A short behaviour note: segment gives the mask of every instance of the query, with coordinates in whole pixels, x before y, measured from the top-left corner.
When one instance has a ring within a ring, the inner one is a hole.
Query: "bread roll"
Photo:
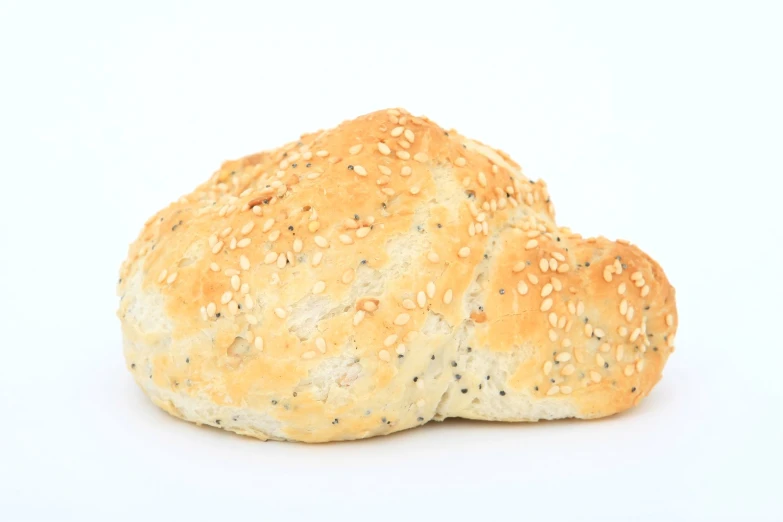
[[[604,417],[634,406],[653,388],[674,345],[677,316],[674,290],[656,262],[629,242],[583,237],[555,224],[553,205],[543,181],[530,181],[506,154],[397,108],[368,114],[329,130],[308,134],[280,148],[225,163],[206,183],[149,219],[122,266],[118,288],[125,355],[131,375],[155,404],[176,417],[263,439],[317,442],[357,439],[383,435],[450,417],[504,421]]]

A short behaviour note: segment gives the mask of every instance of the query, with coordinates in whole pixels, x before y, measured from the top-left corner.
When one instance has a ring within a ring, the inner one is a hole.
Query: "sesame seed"
[[[542,258],[539,262],[539,267],[542,272],[547,272],[549,268],[548,262],[544,259]]]
[[[543,366],[543,372],[545,375],[549,375],[551,371],[553,365],[551,361],[546,361]]]
[[[388,155],[391,153],[391,149],[385,143],[381,142],[379,142],[377,146],[380,153],[384,155]]]
[[[558,292],[562,290],[562,284],[560,280],[556,277],[552,277],[551,282],[555,291],[559,291]]]
[[[247,237],[242,239],[236,243],[236,246],[240,248],[244,248],[251,244],[251,238]]]
[[[208,316],[210,317],[214,317],[217,309],[216,305],[214,302],[210,302],[206,307],[206,311]]]
[[[465,247],[460,248],[458,252],[459,257],[464,258],[468,257],[469,256],[471,251],[469,247],[465,246]]]
[[[528,286],[524,281],[520,281],[517,286],[517,290],[520,295],[525,295],[527,294],[529,290]]]
[[[584,314],[584,303],[581,301],[580,300],[577,304],[576,311],[577,309],[577,315],[580,316]]]
[[[607,282],[611,282],[612,280],[612,275],[610,271],[608,270],[604,270],[603,275],[604,280]]]
[[[526,265],[527,266],[525,261],[518,261],[513,267],[511,272],[516,273],[520,272],[525,269]]]
[[[349,236],[345,234],[339,234],[338,238],[342,244],[349,245],[354,243],[353,239]]]
[[[240,279],[238,275],[233,275],[231,278],[230,283],[231,281],[231,287],[232,287],[234,291],[238,291],[240,287]]]
[[[221,297],[221,303],[224,304],[228,304],[231,300],[234,294],[230,291],[226,291]]]
[[[555,358],[556,361],[561,362],[567,362],[571,360],[571,354],[567,352],[559,352]]]
[[[426,304],[426,297],[424,291],[419,291],[417,295],[417,302],[420,308],[424,308]]]
[[[268,265],[273,263],[277,260],[278,256],[277,252],[271,251],[265,255],[264,259],[264,263]]]
[[[302,354],[302,358],[305,359],[311,359],[315,357],[316,353],[313,351],[307,351]]]
[[[384,349],[381,349],[378,355],[380,359],[387,362],[391,359],[390,355],[388,351]]]
[[[329,155],[329,151],[325,150],[320,150],[316,152],[316,156],[321,157],[326,157]]]
[[[568,272],[570,268],[568,264],[564,263],[560,265],[559,265],[557,270],[559,274],[560,273],[563,273]]]
[[[630,342],[634,343],[641,333],[641,329],[637,327],[638,328],[635,328],[631,335],[629,339]]]
[[[598,383],[601,381],[601,374],[595,371],[590,371],[590,378],[593,382]]]
[[[259,337],[255,337],[254,344],[256,348],[260,351],[263,351],[264,345],[263,338]]]
[[[617,331],[620,336],[623,337],[627,336],[628,332],[627,328],[623,326],[619,326]]]
[[[410,159],[410,155],[407,151],[401,150],[400,151],[396,151],[396,155],[399,159],[406,160]]]
[[[626,319],[631,322],[634,316],[635,310],[633,306],[630,306],[626,315]]]
[[[555,342],[558,340],[558,336],[556,332],[552,329],[549,329],[548,334],[549,338],[551,342]]]
[[[392,334],[387,337],[384,341],[384,346],[388,347],[392,345],[397,341],[398,337],[396,334]]]
[[[430,251],[427,255],[428,260],[433,263],[438,263],[440,259],[437,253],[433,251]]]
[[[552,327],[556,327],[558,318],[557,314],[554,312],[550,312],[549,316],[548,317],[549,322]]]
[[[538,246],[538,242],[536,239],[532,239],[526,242],[525,249],[528,250],[535,248]]]
[[[553,304],[553,302],[552,298],[546,298],[542,303],[540,307],[541,312],[542,311],[546,311],[550,310]]]
[[[320,222],[318,221],[312,221],[308,223],[308,230],[312,233],[316,232],[320,227]]]
[[[351,155],[355,155],[359,153],[362,149],[363,148],[363,144],[356,144],[358,145],[351,146],[349,149],[349,154]]]
[[[417,186],[415,186],[410,189],[410,193],[413,195],[415,195],[419,193],[420,192],[420,188]]]
[[[463,157],[458,157],[454,162],[456,166],[460,167],[464,167],[466,164],[467,163],[465,158]]]
[[[560,387],[556,385],[554,385],[548,390],[547,395],[549,396],[554,395],[560,392]]]
[[[476,225],[472,222],[470,222],[468,232],[471,237],[475,236],[476,231],[475,226]]]
[[[624,346],[619,344],[616,350],[616,358],[619,362],[623,359],[624,351]]]
[[[557,269],[558,265],[557,261],[554,258],[550,258],[549,261],[549,269],[554,272]]]
[[[401,313],[394,319],[394,324],[398,326],[403,326],[408,323],[410,319],[410,315],[407,313]]]
[[[411,175],[412,173],[412,168],[408,166],[403,166],[401,170],[401,176],[406,177]]]
[[[229,249],[232,250],[236,249],[237,245],[237,241],[235,237],[231,236],[233,237],[230,238]]]
[[[478,181],[479,183],[482,187],[486,187],[487,185],[486,175],[482,172],[480,171],[478,174]]]
[[[539,279],[535,274],[529,273],[528,272],[527,277],[531,284],[538,284],[539,280]]]
[[[369,227],[360,227],[356,232],[356,236],[359,238],[363,238],[367,236],[370,232],[371,228]]]
[[[641,359],[636,362],[636,366],[635,367],[637,372],[641,373],[644,367],[644,360]]]
[[[619,306],[619,310],[621,315],[625,316],[628,310],[628,301],[625,299],[623,299],[620,304]]]
[[[356,326],[361,323],[361,322],[364,318],[366,314],[367,313],[363,310],[358,310],[355,314],[353,318],[353,325]]]
[[[415,309],[415,303],[410,299],[407,299],[403,300],[402,305],[405,309],[411,310]]]
[[[673,315],[671,314],[667,314],[666,317],[666,323],[669,327],[673,326],[674,322]]]
[[[611,349],[611,345],[608,343],[603,343],[599,348],[600,351],[604,353],[608,353]]]
[[[436,287],[433,281],[429,281],[426,286],[426,291],[427,295],[429,298],[433,298],[435,294]]]
[[[163,270],[162,270],[157,279],[157,283],[161,283],[166,279],[167,275],[167,270],[165,269]]]
[[[605,363],[605,361],[603,357],[599,354],[596,354],[596,363],[599,367],[603,367]]]
[[[220,267],[217,263],[213,262],[210,265],[210,269],[214,272],[218,272],[220,271]]]
[[[404,135],[407,140],[412,143],[415,141],[415,136],[413,132],[409,129],[405,129],[404,131]]]
[[[257,325],[258,323],[258,321],[256,317],[252,315],[246,314],[245,317],[249,325]]]
[[[569,364],[564,367],[563,368],[560,373],[564,376],[568,376],[574,373],[575,369],[575,367],[573,364]]]
[[[357,174],[361,176],[365,176],[367,175],[367,171],[366,170],[363,166],[359,165],[355,165],[353,170]]]
[[[240,262],[240,266],[243,270],[247,270],[250,268],[250,264],[249,260],[245,255],[241,255],[239,260]]]
[[[286,317],[287,313],[286,312],[283,308],[278,307],[274,309],[274,311],[277,317],[282,319]]]
[[[453,297],[453,293],[451,289],[448,289],[444,294],[443,299],[443,303],[449,305],[452,301]]]
[[[640,271],[635,271],[630,275],[631,280],[635,281],[639,279],[643,278],[643,273]]]
[[[595,328],[594,331],[595,336],[599,338],[601,338],[605,337],[605,331],[599,328]]]
[[[322,248],[327,248],[329,245],[328,241],[322,236],[318,235],[317,234],[314,238],[316,245]]]
[[[585,336],[589,338],[593,336],[593,327],[590,323],[586,323],[584,327],[584,332]]]
[[[281,233],[280,230],[273,230],[268,236],[268,240],[271,242],[275,242],[279,237]]]
[[[624,375],[629,377],[634,374],[634,369],[635,369],[633,364],[628,364],[624,369]]]
[[[392,137],[396,137],[400,136],[403,132],[404,131],[404,127],[400,126],[398,126],[393,129],[390,133]]]
[[[341,278],[341,280],[344,284],[348,284],[349,283],[353,280],[355,272],[353,269],[347,269],[343,274]]]
[[[275,222],[275,218],[268,218],[264,223],[262,227],[262,232],[267,232],[271,229]]]
[[[218,254],[222,249],[224,245],[223,241],[218,241],[212,248],[212,250],[211,250],[213,254]]]
[[[317,281],[314,285],[312,290],[313,294],[319,294],[323,292],[325,288],[326,285],[324,281]]]
[[[646,285],[642,288],[641,293],[641,297],[645,297],[649,294],[650,290],[650,286]]]
[[[243,226],[241,230],[241,234],[246,235],[251,232],[254,227],[255,223],[251,221],[250,221]]]
[[[619,284],[617,291],[619,295],[623,295],[625,293],[626,289],[626,285],[624,282]]]
[[[541,297],[546,297],[552,293],[553,289],[553,288],[552,284],[548,283],[542,287],[541,293]]]
[[[568,310],[572,315],[576,315],[576,308],[572,301],[569,301],[567,305]]]
[[[249,310],[253,308],[254,306],[254,302],[253,298],[249,295],[245,295],[244,301],[245,307]]]

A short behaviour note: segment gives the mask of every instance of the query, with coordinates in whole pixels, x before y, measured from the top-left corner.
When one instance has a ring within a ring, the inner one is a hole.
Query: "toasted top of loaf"
[[[553,206],[544,182],[528,180],[508,155],[397,108],[368,114],[329,130],[308,134],[280,148],[225,163],[206,183],[149,219],[122,266],[119,289],[126,356],[136,378],[159,405],[175,415],[261,437],[314,441],[346,439],[387,433],[446,416],[523,420],[569,416],[593,418],[626,409],[644,397],[658,380],[673,345],[677,318],[674,291],[659,266],[633,244],[583,237],[555,224]],[[203,408],[188,410],[187,399],[234,410],[231,417],[254,416],[255,428],[230,419],[211,419]]]

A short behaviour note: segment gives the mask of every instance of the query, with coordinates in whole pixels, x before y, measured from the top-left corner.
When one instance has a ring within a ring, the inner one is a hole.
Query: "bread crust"
[[[265,439],[323,442],[380,436],[451,416],[506,421],[604,417],[637,405],[656,384],[674,344],[677,321],[675,291],[656,262],[634,245],[601,237],[587,239],[555,224],[553,206],[544,182],[529,180],[506,154],[397,108],[364,115],[330,130],[308,134],[280,148],[226,162],[206,183],[148,220],[122,266],[118,289],[125,358],[135,380],[160,408],[183,419]]]

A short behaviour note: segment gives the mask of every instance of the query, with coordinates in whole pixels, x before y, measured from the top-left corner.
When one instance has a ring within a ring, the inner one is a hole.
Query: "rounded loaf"
[[[259,438],[316,442],[363,438],[390,433],[449,417],[510,421],[607,416],[636,405],[654,387],[673,348],[677,319],[674,290],[656,262],[629,242],[583,237],[555,224],[553,206],[544,182],[529,180],[507,155],[398,108],[368,114],[329,130],[308,134],[280,148],[225,163],[206,183],[149,219],[122,266],[118,288],[125,357],[133,377],[153,402],[173,416]]]

